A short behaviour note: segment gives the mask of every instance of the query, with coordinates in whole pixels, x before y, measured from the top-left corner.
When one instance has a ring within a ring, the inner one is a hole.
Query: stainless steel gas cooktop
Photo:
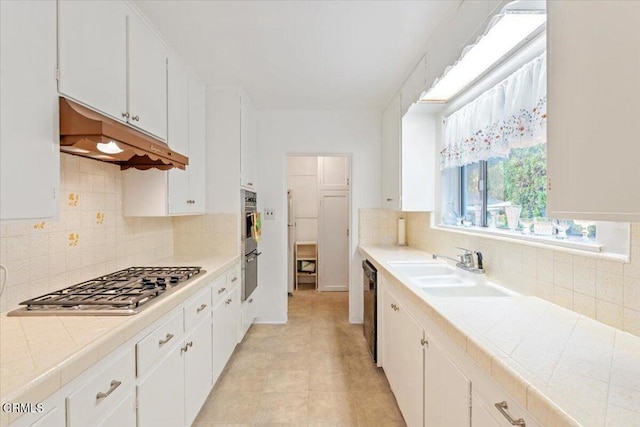
[[[23,307],[9,312],[8,316],[31,316],[52,315],[56,316],[71,315],[131,315],[139,312],[153,303],[160,297],[170,292],[204,270],[199,267],[132,267],[90,280],[22,302]]]

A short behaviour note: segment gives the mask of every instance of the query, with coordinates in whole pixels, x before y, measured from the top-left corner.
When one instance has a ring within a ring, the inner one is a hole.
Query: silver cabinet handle
[[[218,290],[218,294],[219,294],[223,293],[226,289],[227,288],[223,287]]]
[[[429,341],[426,339],[422,338],[420,341],[421,345],[424,346],[426,345],[428,348],[429,344]]]
[[[232,301],[232,300],[230,297],[229,299],[225,301],[226,306],[227,305],[231,303]]]
[[[503,402],[495,403],[495,406],[502,415],[509,421],[511,425],[515,425],[523,427],[527,426],[526,425],[525,420],[522,418],[515,419],[509,414],[508,409],[508,405],[506,401],[501,401]]]
[[[193,346],[193,342],[192,341],[188,341],[190,342],[187,342],[187,347],[191,347]]]
[[[252,182],[248,182],[247,185],[253,187],[254,184]]]
[[[188,341],[182,348],[181,346],[181,354],[187,352],[189,348],[193,346],[193,342],[192,341]]]
[[[248,300],[248,303],[252,303],[253,301],[252,297],[251,299]]]
[[[139,121],[139,116],[137,115],[135,116],[133,116],[132,119],[134,121]]]
[[[399,307],[395,304],[391,304],[391,308],[395,311],[399,311]]]
[[[198,307],[196,311],[197,311],[197,313],[201,312],[203,310],[207,307],[207,304],[203,304],[205,303],[202,304]]]
[[[174,336],[173,334],[167,333],[165,339],[159,340],[159,347],[163,346],[164,345],[170,341]]]
[[[238,279],[239,278],[235,277],[230,281],[233,282],[234,282],[238,280]]]
[[[386,201],[389,202],[393,200],[392,198],[386,198]]]
[[[121,385],[121,381],[113,380],[112,380],[110,384],[110,389],[106,392],[98,392],[96,395],[96,401],[100,401],[106,398]]]
[[[124,112],[123,114],[122,112],[122,117],[126,119],[128,119],[130,116],[129,112]]]

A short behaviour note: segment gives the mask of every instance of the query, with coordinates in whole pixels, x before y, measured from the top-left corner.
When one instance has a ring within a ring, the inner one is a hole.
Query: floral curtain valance
[[[504,80],[446,118],[443,123],[443,141],[440,156],[442,169],[461,166],[494,157],[503,158],[508,156],[511,148],[531,146],[546,142],[546,52],[519,69]]]

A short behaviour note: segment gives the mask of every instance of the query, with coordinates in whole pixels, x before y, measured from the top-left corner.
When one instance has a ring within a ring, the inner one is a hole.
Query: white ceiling
[[[421,56],[429,36],[450,9],[460,2],[451,0],[389,1],[218,1],[135,0],[137,4],[169,42],[204,80],[209,85],[239,85],[245,88],[260,108],[289,109],[382,109],[409,71]]]

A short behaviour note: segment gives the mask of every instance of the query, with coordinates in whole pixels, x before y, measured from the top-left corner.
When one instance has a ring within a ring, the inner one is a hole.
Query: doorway
[[[351,195],[350,182],[350,157],[342,155],[311,156],[307,155],[291,155],[287,157],[288,239],[288,293],[293,294],[299,291],[338,292],[349,292],[349,283],[350,199]]]

